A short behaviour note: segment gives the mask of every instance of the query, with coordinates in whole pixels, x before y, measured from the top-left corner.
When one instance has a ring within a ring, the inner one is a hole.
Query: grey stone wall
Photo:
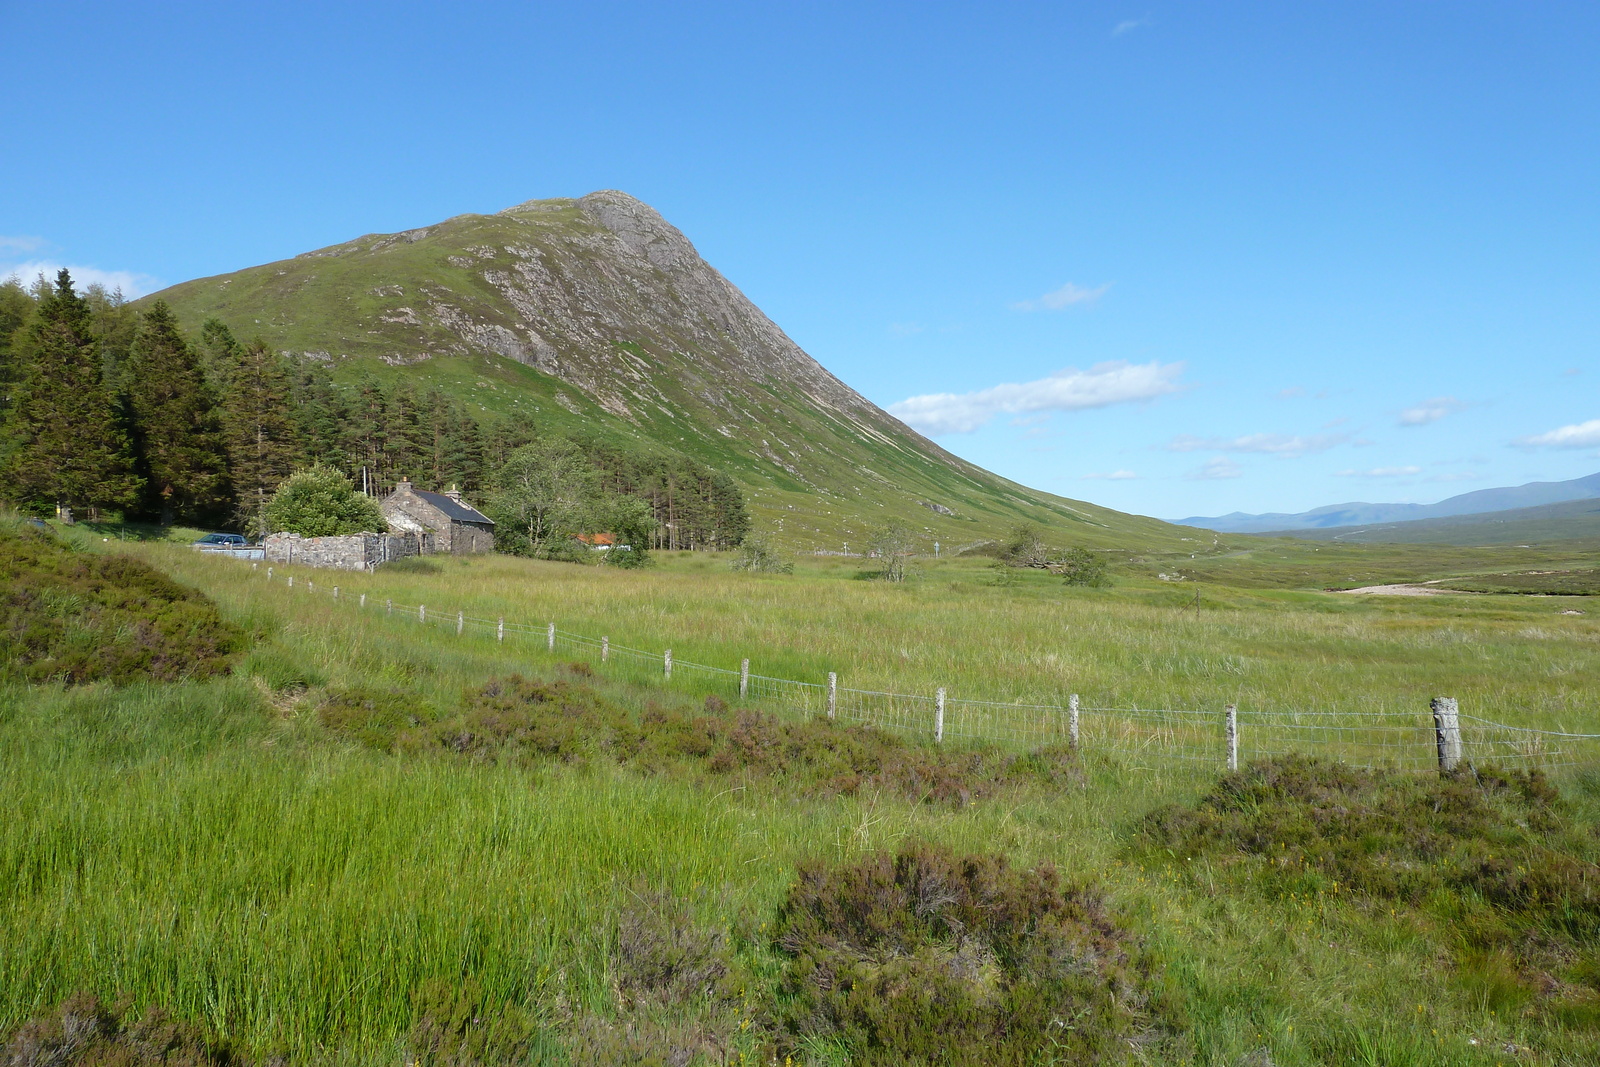
[[[426,534],[392,534],[362,533],[340,536],[306,538],[294,533],[275,533],[267,536],[263,541],[265,560],[269,562],[348,570],[370,570],[386,562],[433,551],[432,538]]]

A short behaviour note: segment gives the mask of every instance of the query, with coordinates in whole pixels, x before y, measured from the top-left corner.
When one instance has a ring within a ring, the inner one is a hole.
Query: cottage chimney
[[[452,484],[450,488],[443,494],[448,498],[458,504],[462,503],[461,493],[456,485]]]
[[[410,492],[412,488],[411,484],[408,478],[403,477],[396,483],[395,492]]]

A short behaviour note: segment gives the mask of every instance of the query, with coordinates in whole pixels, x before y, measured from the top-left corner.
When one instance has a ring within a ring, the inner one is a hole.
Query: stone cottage
[[[492,551],[494,523],[479,511],[462,501],[461,494],[454,487],[443,494],[416,490],[408,480],[402,480],[379,505],[392,532],[400,533],[429,534],[432,538],[433,551],[454,554],[469,554]]]

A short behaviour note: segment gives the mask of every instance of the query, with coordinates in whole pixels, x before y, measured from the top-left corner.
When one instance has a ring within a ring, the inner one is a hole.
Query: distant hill
[[[1600,539],[1600,497],[1584,500],[1572,500],[1535,507],[1432,519],[1333,528],[1284,531],[1285,535],[1304,539],[1356,543],[1430,543],[1469,546],[1536,544],[1584,539]]]
[[[1585,477],[1559,482],[1531,482],[1520,486],[1479,490],[1454,496],[1433,504],[1379,504],[1356,502],[1327,506],[1300,513],[1231,514],[1217,517],[1193,517],[1177,520],[1178,524],[1231,533],[1258,533],[1356,527],[1524,509],[1562,502],[1600,498],[1600,472]]]
[[[408,380],[461,398],[485,419],[520,419],[550,430],[577,429],[669,447],[725,471],[745,489],[756,520],[795,548],[839,549],[893,516],[952,548],[997,535],[1021,520],[1057,528],[1056,541],[1178,549],[1192,542],[1171,525],[1025,488],[956,457],[892,417],[825,370],[696,252],[689,240],[646,204],[622,192],[602,191],[581,198],[531,201],[492,215],[466,215],[398,234],[370,235],[286,260],[178,285],[145,299],[165,299],[189,329],[217,316],[243,341],[259,336],[281,350],[302,353],[329,364],[336,379]]]

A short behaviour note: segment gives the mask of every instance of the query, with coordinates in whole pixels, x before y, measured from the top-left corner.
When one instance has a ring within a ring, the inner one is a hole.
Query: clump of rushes
[[[1600,842],[1592,827],[1579,826],[1554,788],[1539,771],[1503,771],[1483,766],[1444,777],[1358,769],[1339,762],[1297,755],[1259,762],[1224,777],[1192,806],[1164,806],[1144,818],[1139,835],[1142,846],[1163,857],[1182,860],[1203,854],[1276,897],[1344,896],[1413,907],[1445,921],[1464,958],[1483,959],[1485,952],[1513,958],[1528,988],[1540,987],[1554,1010],[1600,1019],[1600,968],[1593,953],[1600,929]]]
[[[935,846],[914,845],[893,856],[881,854],[833,868],[819,863],[804,866],[779,913],[773,944],[786,961],[773,1024],[781,1052],[806,1057],[806,1051],[832,1047],[858,1065],[953,1064],[1114,1063],[1156,1033],[1147,984],[1133,946],[1095,891],[1065,884],[1054,866],[1019,871],[999,855],[958,856]]]
[[[324,725],[371,747],[411,753],[440,752],[480,762],[618,763],[650,773],[786,780],[815,795],[851,795],[864,791],[883,791],[933,803],[961,805],[1011,786],[1029,784],[1061,787],[1081,781],[1081,768],[1071,748],[1056,745],[1018,756],[990,746],[957,750],[916,743],[871,727],[817,718],[796,723],[748,709],[731,710],[719,699],[709,697],[701,713],[651,704],[639,716],[584,684],[567,680],[541,681],[512,677],[493,681],[471,694],[460,712],[437,720],[419,711],[398,694],[336,692],[318,712]]]
[[[245,646],[244,634],[223,620],[212,601],[197,591],[185,588],[138,560],[122,555],[98,555],[74,551],[50,536],[35,531],[0,529],[0,679],[36,682],[55,681],[73,685],[102,681],[120,684],[143,680],[170,681],[227,673],[235,653]]]

